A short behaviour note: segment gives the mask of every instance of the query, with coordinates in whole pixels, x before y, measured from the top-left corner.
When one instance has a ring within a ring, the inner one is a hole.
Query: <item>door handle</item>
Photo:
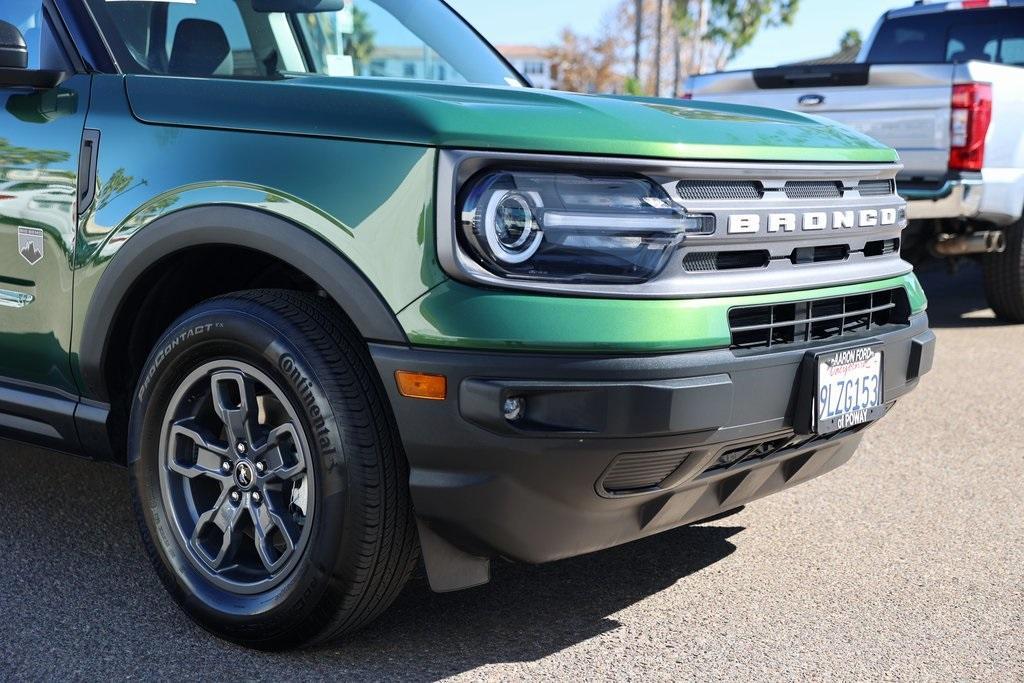
[[[80,218],[92,205],[95,198],[97,179],[98,148],[100,139],[100,131],[93,129],[84,129],[80,153],[77,186],[77,213]]]

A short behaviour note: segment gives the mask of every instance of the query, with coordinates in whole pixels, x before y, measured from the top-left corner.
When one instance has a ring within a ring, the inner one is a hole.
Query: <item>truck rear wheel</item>
[[[133,503],[147,553],[166,588],[186,613],[207,630],[227,639],[265,650],[330,641],[369,622],[391,603],[405,583],[419,554],[408,489],[408,470],[383,390],[361,339],[327,301],[290,291],[263,290],[233,294],[204,302],[181,317],[156,345],[143,369],[132,405],[130,444]]]
[[[1000,319],[1015,323],[1024,323],[1024,218],[1004,229],[1006,245],[1005,252],[988,254],[984,258],[985,289],[988,303]]]

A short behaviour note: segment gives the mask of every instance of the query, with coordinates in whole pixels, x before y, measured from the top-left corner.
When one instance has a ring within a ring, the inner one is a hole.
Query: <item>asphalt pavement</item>
[[[508,679],[759,680],[805,678],[940,680],[1023,680],[1024,664],[1024,326],[1003,326],[986,310],[977,269],[969,268],[953,279],[937,272],[924,278],[939,343],[934,371],[871,432],[854,460],[834,473],[751,505],[737,515],[710,524],[684,528],[607,551],[542,566],[497,564],[489,586],[441,596],[430,592],[421,571],[388,614],[366,630],[333,647],[283,654],[256,653],[219,641],[193,625],[165,595],[141,550],[129,508],[124,470],[0,441],[0,679],[346,679]]]

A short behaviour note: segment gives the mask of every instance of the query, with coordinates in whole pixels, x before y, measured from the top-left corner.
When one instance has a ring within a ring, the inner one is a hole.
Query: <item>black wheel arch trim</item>
[[[184,208],[156,219],[126,241],[106,266],[92,295],[82,328],[79,364],[86,396],[102,401],[109,401],[104,372],[113,324],[135,283],[151,268],[167,257],[191,247],[207,245],[238,246],[271,255],[298,269],[321,287],[341,307],[365,340],[407,344],[408,340],[393,311],[379,292],[353,263],[334,248],[297,223],[260,209],[235,204]]]

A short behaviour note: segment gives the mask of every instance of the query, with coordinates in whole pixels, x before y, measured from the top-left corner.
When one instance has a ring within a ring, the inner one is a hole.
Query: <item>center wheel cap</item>
[[[244,460],[237,463],[234,470],[234,479],[239,488],[246,491],[250,490],[254,485],[256,478],[256,471],[251,462]]]

